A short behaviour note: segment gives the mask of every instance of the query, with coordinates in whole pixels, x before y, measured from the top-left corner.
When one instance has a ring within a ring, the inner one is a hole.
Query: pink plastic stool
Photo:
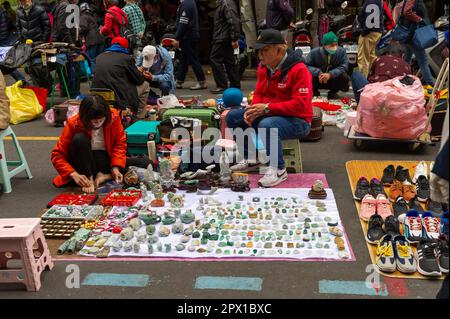
[[[48,267],[50,271],[54,266],[44,235],[40,226],[40,218],[30,218],[28,219],[0,219],[0,283],[21,283],[25,284],[28,291],[37,291],[41,288],[40,274]],[[21,261],[21,267],[13,266],[12,263]]]

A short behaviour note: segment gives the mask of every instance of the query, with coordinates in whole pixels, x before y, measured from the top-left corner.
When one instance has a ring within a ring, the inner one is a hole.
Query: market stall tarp
[[[394,165],[394,167],[401,166],[409,170],[412,177],[416,167],[419,162],[411,161],[350,161],[346,163],[347,172],[352,192],[349,196],[353,196],[358,180],[363,176],[369,180],[372,178],[376,178],[381,179],[385,167],[389,165]],[[366,242],[372,262],[376,271],[384,276],[393,278],[414,279],[435,279],[436,277],[431,278],[429,277],[423,276],[418,272],[411,274],[405,274],[398,271],[391,273],[385,273],[380,271],[375,265],[377,254],[377,246],[367,243],[365,239],[367,233],[368,223],[359,219],[360,202],[355,200],[358,215],[354,216],[360,221],[364,236],[360,240]],[[415,253],[416,247],[412,246],[411,247]],[[400,229],[403,233],[402,225],[400,223]],[[386,193],[388,194],[389,189],[385,188]],[[441,275],[440,279],[444,279],[446,277]],[[426,163],[429,167],[430,162]]]
[[[291,249],[289,254],[280,254],[276,251],[275,255],[256,256],[241,256],[237,255],[233,256],[231,251],[230,256],[218,256],[214,253],[199,254],[193,258],[192,253],[185,251],[181,253],[176,251],[173,247],[171,253],[161,253],[155,250],[151,256],[145,253],[145,245],[142,245],[141,254],[127,253],[122,252],[115,254],[111,251],[110,257],[103,259],[74,255],[68,255],[60,256],[56,255],[57,248],[64,241],[48,240],[50,248],[55,259],[61,261],[87,260],[108,261],[153,260],[182,260],[221,261],[219,260],[255,261],[259,260],[266,261],[270,260],[303,261],[354,261],[355,257],[349,241],[341,221],[339,215],[332,191],[327,188],[328,196],[326,203],[327,211],[322,212],[323,216],[328,216],[339,224],[344,231],[344,239],[348,259],[343,259],[339,258],[337,248],[333,240],[328,242],[322,241],[321,245],[328,244],[329,249],[316,249],[316,245],[320,240],[310,242],[314,247],[308,249],[307,245],[303,245],[304,249],[298,249],[298,253],[294,256],[295,249]],[[261,200],[265,197],[296,197],[308,204],[311,211],[311,217],[319,217],[318,213],[314,211],[316,202],[308,199],[307,194],[309,188],[300,189],[298,188],[291,188],[289,189],[277,189],[276,193],[269,189],[255,189],[248,193],[234,193],[229,190],[219,190],[219,193],[213,198],[219,198],[223,201],[232,201],[236,202],[238,195],[243,195],[245,199],[242,203],[252,203],[253,198],[260,196]],[[291,178],[297,181],[297,185],[304,184],[309,186],[312,178],[326,180],[325,176],[321,174],[305,174],[308,178],[302,178],[302,174],[292,174]],[[192,208],[194,212],[198,201],[202,196],[187,194],[185,208]],[[172,239],[168,238],[164,240],[174,245],[179,242],[179,235],[174,235]],[[294,237],[289,241],[295,244]],[[287,247],[287,242],[284,242],[284,247]],[[330,239],[334,239],[334,236],[329,236]],[[324,234],[324,239],[328,236]],[[288,251],[284,248],[283,252]],[[275,251],[279,250],[274,247]]]

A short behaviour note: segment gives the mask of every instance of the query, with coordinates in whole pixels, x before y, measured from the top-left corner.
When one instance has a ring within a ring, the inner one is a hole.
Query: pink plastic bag
[[[427,119],[423,87],[419,79],[414,76],[409,76],[415,80],[411,86],[400,83],[403,76],[386,81],[374,83],[366,85],[362,93],[357,113],[356,126],[356,131],[377,138],[387,138],[407,140],[412,140],[418,138],[425,130]]]

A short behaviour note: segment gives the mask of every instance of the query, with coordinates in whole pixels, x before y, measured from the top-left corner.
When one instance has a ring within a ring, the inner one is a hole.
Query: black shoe
[[[211,90],[211,93],[216,94],[223,94],[225,90],[226,89],[222,88],[218,87],[219,88],[214,88],[216,89]]]
[[[408,205],[411,210],[413,210],[417,211],[420,215],[424,213],[424,210],[420,204],[419,200],[418,200],[417,196],[411,200]]]
[[[366,241],[370,243],[371,244],[378,244],[380,240],[384,237],[385,233],[383,229],[383,219],[380,215],[376,214],[375,214],[370,217],[368,224],[368,228],[366,237]]]
[[[328,100],[340,100],[342,97],[336,92],[328,92],[327,96]]]
[[[406,180],[412,184],[412,180],[410,176],[409,169],[407,169],[401,166],[397,166],[395,174],[395,179],[401,182],[402,183],[404,183]]]
[[[440,216],[444,211],[441,203],[429,199],[426,204],[426,210],[432,213],[434,217],[440,217]]]
[[[422,176],[419,176],[416,182],[416,189],[417,197],[420,202],[427,202],[431,195],[430,190],[430,185],[428,180],[425,176],[421,175]]]
[[[395,169],[394,165],[389,165],[384,169],[383,176],[381,180],[384,186],[391,186],[394,180],[395,174]]]
[[[442,273],[446,273],[446,275],[449,271],[449,251],[448,242],[445,240],[440,240],[436,245],[436,254],[438,258],[439,266]]]
[[[400,235],[400,226],[399,221],[397,217],[391,215],[386,218],[384,225],[384,229],[385,233],[390,235],[394,238],[399,235]]]
[[[357,185],[355,190],[354,199],[361,201],[364,197],[365,195],[369,194],[370,189],[370,185],[368,181],[365,177],[362,177],[358,180]]]
[[[427,240],[422,240],[417,248],[416,256],[418,261],[418,269],[419,273],[425,276],[430,276],[434,277],[441,276],[441,271],[438,263],[434,245]]]
[[[408,205],[402,196],[398,196],[396,200],[393,204],[393,206],[394,216],[398,218],[400,215],[405,214],[409,211]]]
[[[377,198],[379,194],[381,194],[385,196],[387,199],[387,195],[384,190],[383,184],[378,179],[374,178],[373,178],[370,183],[370,194],[375,198]]]

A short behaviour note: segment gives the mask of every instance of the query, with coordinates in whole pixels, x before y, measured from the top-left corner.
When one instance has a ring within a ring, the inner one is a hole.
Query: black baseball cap
[[[262,31],[258,37],[254,47],[257,50],[261,49],[268,45],[271,45],[286,44],[286,42],[280,31],[273,29],[266,29]]]

